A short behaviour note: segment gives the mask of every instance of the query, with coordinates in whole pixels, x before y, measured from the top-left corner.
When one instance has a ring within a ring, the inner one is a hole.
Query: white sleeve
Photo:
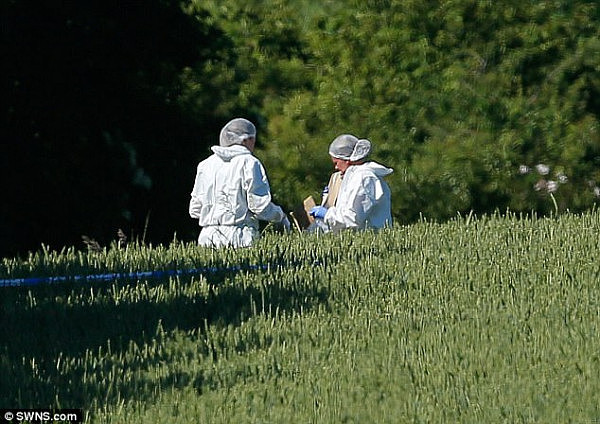
[[[365,228],[368,215],[375,203],[376,185],[378,182],[376,177],[367,177],[355,182],[351,181],[346,186],[348,191],[341,196],[338,195],[338,201],[334,207],[329,208],[325,216],[324,220],[333,230],[347,228]]]
[[[281,207],[274,204],[271,200],[270,186],[264,169],[260,161],[256,160],[246,169],[245,182],[247,193],[247,201],[249,210],[260,220],[275,222],[281,222],[286,216]]]
[[[200,166],[198,166],[195,180],[193,189],[191,193],[191,197],[189,205],[189,216],[196,219],[200,218],[200,212],[202,208],[202,200],[200,196],[200,188],[202,173]]]

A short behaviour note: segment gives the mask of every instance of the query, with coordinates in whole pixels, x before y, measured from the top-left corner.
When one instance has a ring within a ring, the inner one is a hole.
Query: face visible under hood
[[[216,155],[224,161],[229,162],[233,158],[240,155],[249,154],[253,154],[247,148],[241,145],[233,145],[228,147],[216,146],[212,146],[211,149]]]

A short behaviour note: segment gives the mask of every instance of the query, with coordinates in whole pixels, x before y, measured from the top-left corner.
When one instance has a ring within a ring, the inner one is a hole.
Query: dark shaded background
[[[217,116],[210,103],[201,114],[196,110],[184,110],[176,101],[181,90],[180,75],[184,68],[198,66],[207,61],[226,61],[228,41],[221,31],[203,23],[202,16],[189,16],[182,11],[179,2],[153,0],[144,2],[93,1],[79,2],[39,2],[17,1],[3,2],[0,11],[1,42],[5,60],[2,68],[0,169],[0,256],[16,255],[39,249],[41,242],[57,250],[66,245],[81,245],[83,233],[105,245],[115,239],[119,227],[132,238],[146,237],[146,241],[167,242],[177,233],[177,238],[196,238],[197,224],[187,216],[187,200],[192,187],[195,165],[215,139],[226,118]]]

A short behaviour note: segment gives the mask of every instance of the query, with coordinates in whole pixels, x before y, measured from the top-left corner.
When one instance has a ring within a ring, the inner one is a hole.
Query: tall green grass
[[[125,251],[112,247],[101,253],[46,249],[22,259],[3,259],[0,278],[69,273],[80,274],[215,266],[222,270],[198,275],[134,281],[72,282],[1,290],[0,407],[46,407],[83,408],[90,422],[112,423],[215,422],[592,422],[600,420],[600,344],[598,340],[600,313],[598,246],[600,214],[593,212],[582,215],[563,215],[557,218],[491,217],[459,217],[445,224],[423,222],[382,231],[333,235],[266,234],[255,248],[212,251],[181,242],[164,247],[129,246]]]

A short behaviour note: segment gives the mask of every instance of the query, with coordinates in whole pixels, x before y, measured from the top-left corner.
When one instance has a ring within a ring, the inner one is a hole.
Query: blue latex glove
[[[316,206],[310,209],[309,213],[310,215],[316,218],[324,219],[325,215],[327,211],[327,208],[322,206]]]

